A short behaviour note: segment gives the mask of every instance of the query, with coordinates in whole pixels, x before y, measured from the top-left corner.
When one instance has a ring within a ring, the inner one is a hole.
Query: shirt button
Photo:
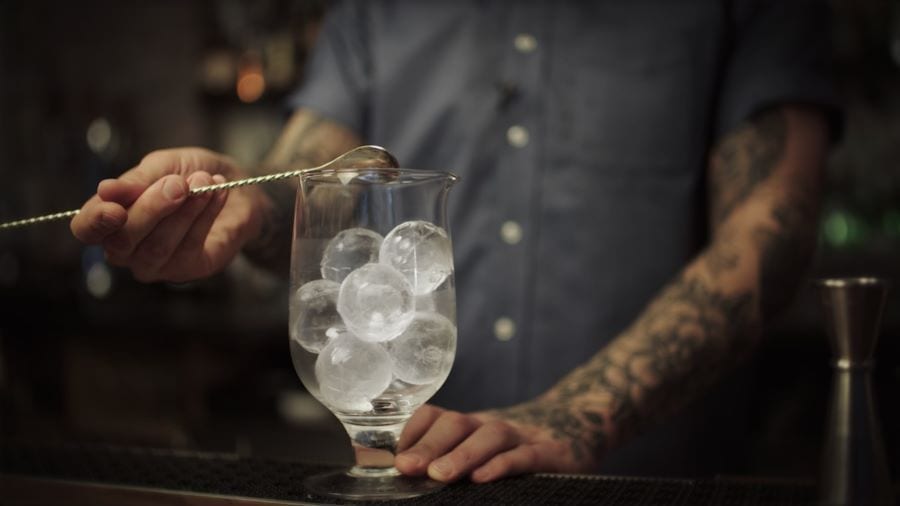
[[[510,145],[519,148],[525,147],[529,141],[529,133],[527,129],[520,125],[513,125],[507,131],[507,139]]]
[[[537,39],[533,35],[526,33],[522,33],[515,36],[514,41],[514,47],[519,51],[523,53],[530,53],[534,51],[537,47]]]
[[[515,221],[506,221],[501,225],[500,232],[501,239],[506,243],[510,245],[518,244],[522,238],[522,227]]]
[[[516,330],[514,321],[507,317],[501,317],[494,322],[494,329],[495,337],[501,341],[509,341],[514,335]]]

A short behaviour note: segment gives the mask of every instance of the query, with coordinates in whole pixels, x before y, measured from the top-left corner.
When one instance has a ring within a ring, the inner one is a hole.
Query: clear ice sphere
[[[341,333],[327,344],[316,359],[315,372],[323,402],[331,408],[343,411],[368,411],[372,409],[371,401],[380,395],[387,389],[392,380],[392,369],[390,357],[382,345],[363,341],[350,333]]]
[[[343,322],[336,308],[340,284],[333,281],[321,279],[305,283],[295,293],[291,300],[291,312],[294,316],[290,329],[290,336],[304,348],[312,353],[319,353],[333,335],[335,329],[343,328]]]
[[[352,271],[368,263],[377,262],[379,252],[383,239],[381,235],[371,230],[363,228],[349,228],[341,231],[330,240],[324,251],[320,266],[323,278],[340,283]]]
[[[440,227],[426,221],[409,221],[398,225],[386,235],[381,245],[378,262],[394,267],[405,276],[413,287],[416,295],[426,294],[436,289],[451,273],[453,268],[451,244],[447,233]]]
[[[387,265],[373,263],[364,265],[350,273],[341,284],[337,304],[337,310],[342,317],[347,328],[361,340],[372,342],[388,341],[404,331],[414,315],[414,299],[411,286],[405,277],[395,269]]]
[[[422,385],[444,379],[449,372],[453,362],[455,352],[457,331],[455,325],[445,317],[437,313],[427,312],[417,312],[405,331],[386,345],[391,358],[394,376],[399,379],[411,384]]]

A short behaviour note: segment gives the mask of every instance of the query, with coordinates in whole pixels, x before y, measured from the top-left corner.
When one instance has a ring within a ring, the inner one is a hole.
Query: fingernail
[[[440,459],[433,462],[430,467],[430,474],[438,476],[435,477],[445,479],[449,477],[453,471],[452,466],[448,460]]]
[[[111,216],[105,212],[101,212],[98,216],[95,227],[96,230],[100,232],[107,233],[114,231],[118,227],[119,223]]]
[[[165,197],[173,201],[178,200],[183,197],[185,193],[184,186],[177,178],[170,178],[165,181],[162,191]]]
[[[116,180],[111,178],[101,180],[98,184],[97,189],[98,193],[103,186],[108,186],[109,184],[113,184],[117,181]]]
[[[219,174],[215,174],[214,176],[213,174],[213,181],[218,184],[221,184],[227,182],[227,180],[223,175]]]
[[[195,173],[188,176],[186,180],[190,189],[194,189],[195,188],[203,185],[203,183],[199,181],[200,177]]]

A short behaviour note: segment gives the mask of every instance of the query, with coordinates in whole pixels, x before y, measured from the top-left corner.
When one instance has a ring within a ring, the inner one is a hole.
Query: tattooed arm
[[[257,175],[283,170],[287,167],[313,167],[328,162],[343,153],[362,144],[361,139],[353,132],[340,124],[326,119],[307,109],[300,108],[293,115],[260,169]],[[288,270],[292,235],[291,230],[297,183],[293,180],[260,185],[267,197],[263,210],[262,228],[259,236],[244,247],[244,253],[255,262],[279,273],[286,274]]]
[[[826,142],[826,126],[822,115],[811,108],[787,106],[762,112],[721,141],[710,156],[709,171],[711,242],[654,300],[630,327],[586,363],[569,374],[538,399],[511,408],[468,416],[429,407],[411,421],[399,444],[408,450],[397,457],[397,467],[408,474],[427,473],[436,479],[449,481],[468,475],[475,481],[487,481],[512,474],[541,471],[578,472],[594,470],[605,452],[685,406],[753,350],[760,337],[760,328],[788,296],[803,274],[803,266],[813,249]]]

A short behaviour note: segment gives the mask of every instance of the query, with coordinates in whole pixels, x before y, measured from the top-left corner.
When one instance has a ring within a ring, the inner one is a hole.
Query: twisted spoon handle
[[[352,168],[394,168],[399,167],[396,158],[380,146],[364,145],[355,148],[322,165],[315,167],[292,170],[260,176],[253,177],[191,189],[189,195],[195,195],[214,191],[227,190],[239,187],[269,182],[296,177],[315,171],[323,171],[327,169]],[[78,214],[80,210],[72,210],[3,223],[0,223],[0,230],[4,230],[73,217]]]
[[[248,178],[222,183],[199,187],[191,189],[189,195],[196,195],[214,191],[229,190],[234,188],[286,179],[294,177],[298,177],[304,172],[312,169],[299,169],[284,172]],[[74,217],[79,213],[79,210],[69,210],[40,216],[17,220],[4,223],[0,223],[0,230],[16,228]]]
[[[13,221],[0,224],[0,230],[22,227],[30,225],[69,218],[73,217],[79,213],[79,210],[71,210],[69,211],[59,212],[51,214]]]
[[[229,190],[234,188],[286,179],[300,176],[304,173],[315,169],[299,169],[297,170],[287,171],[279,173],[253,177],[222,183],[199,187],[190,190],[190,195],[195,195],[214,191],[225,190]]]

